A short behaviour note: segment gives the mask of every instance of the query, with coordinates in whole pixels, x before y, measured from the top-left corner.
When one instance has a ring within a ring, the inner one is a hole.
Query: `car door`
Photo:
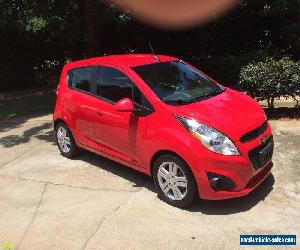
[[[103,66],[98,68],[98,72],[95,90],[95,95],[99,97],[99,102],[101,102],[101,112],[102,114],[95,123],[95,140],[100,144],[106,146],[108,150],[112,150],[122,158],[127,158],[134,163],[138,163],[140,151],[138,149],[145,146],[140,144],[143,140],[143,136],[146,132],[147,120],[147,115],[151,113],[151,106],[144,96],[130,78],[130,77],[120,70],[113,67]],[[134,114],[130,112],[119,112],[114,109],[114,103],[124,98],[129,98],[140,110],[140,114]],[[142,104],[147,103],[147,106]]]
[[[76,130],[77,134],[81,140],[81,143],[85,144],[94,137],[94,125],[95,117],[97,113],[97,100],[91,96],[92,83],[96,81],[97,69],[96,65],[91,67],[84,67],[78,68],[73,70],[68,73],[68,83],[70,90],[70,96],[68,99],[71,104],[70,107],[72,111],[72,115],[75,122]]]

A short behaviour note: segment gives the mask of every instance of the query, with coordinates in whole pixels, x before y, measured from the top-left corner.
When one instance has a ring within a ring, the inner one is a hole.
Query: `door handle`
[[[81,105],[81,108],[84,109],[91,111],[97,112],[98,110],[96,108],[86,105]]]
[[[103,113],[101,112],[96,108],[86,105],[81,105],[81,108],[87,110],[95,112],[97,115],[102,116],[103,116]]]

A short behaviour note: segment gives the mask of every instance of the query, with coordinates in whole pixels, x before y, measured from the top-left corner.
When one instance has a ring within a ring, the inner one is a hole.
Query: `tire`
[[[156,159],[153,166],[153,178],[157,191],[159,197],[170,205],[181,208],[189,206],[197,199],[198,195],[198,191],[196,183],[193,175],[190,169],[187,165],[182,159],[177,156],[173,155],[163,155]]]
[[[72,158],[77,155],[79,150],[76,144],[73,136],[70,129],[68,127],[65,123],[61,122],[59,122],[55,127],[55,134],[57,145],[62,156],[66,157],[67,158]]]

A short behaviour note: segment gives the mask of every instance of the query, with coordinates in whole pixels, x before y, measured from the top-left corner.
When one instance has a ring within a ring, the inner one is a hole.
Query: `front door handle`
[[[101,112],[96,108],[86,105],[81,105],[81,108],[89,111],[95,112],[97,115],[102,116],[103,116],[103,113]]]

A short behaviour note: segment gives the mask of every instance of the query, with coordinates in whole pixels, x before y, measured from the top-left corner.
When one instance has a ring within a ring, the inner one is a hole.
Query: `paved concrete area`
[[[15,244],[17,249],[254,249],[239,246],[239,234],[299,234],[300,204],[299,186],[300,182],[300,121],[276,121],[272,123],[275,140],[274,169],[273,174],[263,184],[247,197],[223,201],[202,201],[187,210],[178,209],[165,204],[157,198],[151,179],[133,170],[88,152],[84,152],[74,160],[65,159],[60,154],[53,140],[51,115],[38,117],[27,118],[6,122],[0,122],[0,245],[7,241]]]

